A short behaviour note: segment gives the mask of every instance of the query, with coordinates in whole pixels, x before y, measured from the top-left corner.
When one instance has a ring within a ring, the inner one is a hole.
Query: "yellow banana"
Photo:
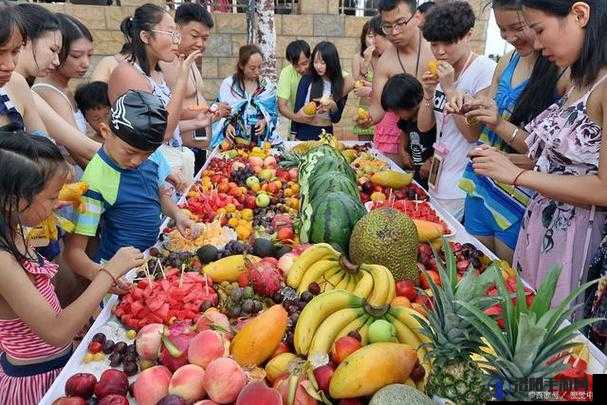
[[[419,322],[414,316],[422,317],[423,316],[411,308],[407,307],[402,307],[391,307],[389,314],[404,324],[417,336],[419,340],[425,343],[430,342],[430,339],[422,333],[422,326]]]
[[[368,333],[369,327],[374,321],[376,319],[370,316],[365,323],[359,330],[359,333],[361,337],[361,345],[363,346],[368,344]]]
[[[344,290],[334,290],[320,294],[313,298],[304,308],[300,314],[294,332],[294,346],[298,354],[304,354],[308,352],[315,333],[320,324],[330,315],[339,310],[350,307],[362,307],[363,303],[361,299]]]
[[[384,266],[364,264],[361,267],[369,271],[373,279],[373,289],[367,300],[370,305],[375,306],[382,306],[390,302],[386,300],[389,298],[390,281],[388,273],[389,272]]]
[[[388,304],[391,303],[394,298],[396,293],[395,286],[395,280],[393,275],[391,271],[389,271],[386,267],[386,272],[388,276],[389,282],[389,291],[386,303]]]
[[[421,342],[415,334],[403,323],[390,314],[386,314],[386,319],[395,327],[397,334],[399,342],[410,345],[413,349],[417,350],[421,344]]]
[[[308,290],[309,285],[324,274],[329,270],[335,267],[339,267],[339,263],[335,260],[329,259],[325,259],[312,264],[305,272],[297,289],[298,293],[300,294]]]
[[[366,298],[370,294],[373,289],[373,278],[370,273],[364,270],[360,270],[360,275],[361,275],[360,279],[357,283],[353,291],[354,294],[362,298]]]
[[[335,287],[335,289],[343,289],[345,290],[351,278],[351,275],[346,273],[344,277]]]
[[[330,291],[336,289],[336,286],[345,278],[346,274],[346,273],[342,271],[339,271],[327,279],[327,280],[322,286],[321,284],[322,290],[323,292]]]
[[[348,335],[350,332],[354,331],[358,331],[364,326],[367,321],[369,317],[369,315],[364,314],[366,315],[360,316],[351,322],[342,329],[338,334],[336,338],[336,340],[341,337],[344,336]]]
[[[355,275],[351,275],[350,279],[347,286],[346,285],[345,289],[351,292],[354,291],[355,288],[360,277],[358,274],[353,274]]]
[[[290,269],[287,276],[287,284],[293,288],[297,288],[301,281],[306,270],[313,264],[321,260],[332,258],[338,259],[340,253],[328,244],[324,243],[320,243],[312,246],[307,249],[299,256],[295,260]]]
[[[316,331],[308,352],[308,355],[328,353],[339,332],[346,326],[363,314],[364,314],[364,309],[360,307],[356,308],[344,308],[328,316],[320,325]]]

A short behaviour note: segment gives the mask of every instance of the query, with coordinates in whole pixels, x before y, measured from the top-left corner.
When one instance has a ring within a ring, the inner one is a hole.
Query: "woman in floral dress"
[[[607,163],[599,164],[600,160],[607,161],[607,146],[602,138],[602,129],[607,123],[607,14],[605,0],[569,1],[523,0],[525,18],[538,37],[536,45],[548,59],[563,67],[570,66],[572,86],[564,97],[541,114],[525,128],[527,132],[515,131],[512,136],[524,136],[529,147],[529,155],[536,163],[534,171],[517,168],[503,153],[491,148],[479,147],[471,152],[475,172],[507,183],[532,189],[538,192],[527,207],[514,256],[514,264],[532,287],[538,287],[551,267],[559,265],[562,269],[553,304],[557,304],[586,278],[585,270],[601,239],[607,216],[607,211],[601,207],[607,206]]]

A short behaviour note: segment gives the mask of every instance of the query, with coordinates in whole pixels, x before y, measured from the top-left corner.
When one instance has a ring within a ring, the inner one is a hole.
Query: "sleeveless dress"
[[[586,278],[585,272],[591,257],[598,247],[607,217],[606,212],[592,207],[576,206],[549,198],[537,193],[531,200],[525,213],[514,256],[513,263],[522,274],[523,278],[535,288],[539,286],[551,267],[559,264],[562,268],[561,274],[552,304],[556,305],[561,301]],[[529,155],[536,163],[536,171],[552,174],[584,176],[597,174],[598,170],[602,128],[588,117],[587,104],[589,96],[607,77],[601,78],[583,97],[566,107],[571,91],[541,114],[525,128],[530,133],[526,141],[529,147]]]
[[[47,83],[36,83],[30,88],[33,90],[37,88],[47,88],[55,91],[61,95],[65,100],[72,110],[75,123],[79,132],[85,134],[87,130],[87,125],[86,120],[82,112],[78,108],[74,109],[71,101],[67,95],[61,90],[55,86],[51,84]]]
[[[530,190],[494,181],[491,177],[478,176],[469,162],[459,183],[459,187],[467,193],[466,204],[465,227],[471,234],[483,236],[490,232],[512,249],[514,250],[520,228],[520,223],[530,199],[534,193]],[[496,91],[495,100],[499,115],[508,122],[517,102],[528,83],[528,78],[513,88],[512,83],[513,76],[521,56],[515,52],[501,75]],[[483,127],[479,140],[480,143],[488,145],[507,153],[514,153],[505,141],[487,127]]]
[[[56,365],[49,370],[37,374],[26,376],[14,376],[15,373],[7,370],[5,354],[15,359],[26,360],[57,355],[65,351],[70,345],[58,348],[52,346],[45,342],[24,322],[20,319],[4,320],[0,318],[0,345],[2,349],[2,367],[0,367],[0,405],[16,405],[37,404],[51,385],[60,372],[65,363]],[[36,288],[47,301],[55,313],[62,311],[52,281],[58,270],[57,265],[40,256],[39,261],[29,260],[23,263],[24,268],[33,278],[33,282]],[[66,363],[70,353],[66,356],[60,356],[59,363],[62,358]]]

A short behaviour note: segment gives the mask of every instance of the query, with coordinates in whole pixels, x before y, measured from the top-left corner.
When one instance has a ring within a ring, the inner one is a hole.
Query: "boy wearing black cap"
[[[83,198],[84,210],[79,214],[74,232],[70,237],[66,249],[66,258],[70,267],[86,278],[92,278],[100,268],[100,263],[111,258],[118,249],[124,246],[132,246],[144,251],[153,245],[157,239],[160,226],[162,212],[176,221],[177,228],[185,235],[189,229],[194,234],[193,223],[160,188],[171,170],[169,164],[157,148],[162,144],[167,121],[167,112],[156,97],[149,93],[131,90],[117,99],[111,110],[110,124],[101,123],[99,127],[104,140],[103,145],[86,167],[82,179],[90,186]],[[95,236],[102,220],[100,244],[92,261],[85,252],[89,239]]]

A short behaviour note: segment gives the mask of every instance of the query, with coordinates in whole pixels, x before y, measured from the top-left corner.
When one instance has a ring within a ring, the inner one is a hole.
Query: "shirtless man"
[[[379,60],[373,78],[371,101],[369,118],[365,121],[358,121],[359,126],[365,127],[379,123],[383,119],[385,112],[381,106],[381,97],[384,86],[388,79],[397,74],[408,73],[414,75],[420,80],[429,62],[434,59],[429,44],[424,40],[418,27],[422,17],[421,13],[417,13],[416,0],[381,0],[377,6],[382,18],[382,29],[394,47],[385,51]]]
[[[205,150],[208,145],[208,140],[203,140],[206,136],[206,126],[200,124],[204,119],[208,105],[202,94],[203,90],[203,80],[199,69],[192,65],[188,78],[187,86],[183,105],[184,109],[179,124],[184,145],[193,149]],[[179,45],[179,53],[186,55],[198,50],[204,53],[214,23],[211,15],[204,7],[196,3],[184,3],[177,8],[175,15],[175,21],[181,34],[181,41]],[[168,86],[172,88],[177,81],[178,67],[177,63],[168,63],[160,62],[163,73]],[[230,107],[221,103],[214,117],[219,118],[230,113]],[[199,120],[198,116],[201,112],[205,112]],[[197,164],[200,161],[197,155]]]

